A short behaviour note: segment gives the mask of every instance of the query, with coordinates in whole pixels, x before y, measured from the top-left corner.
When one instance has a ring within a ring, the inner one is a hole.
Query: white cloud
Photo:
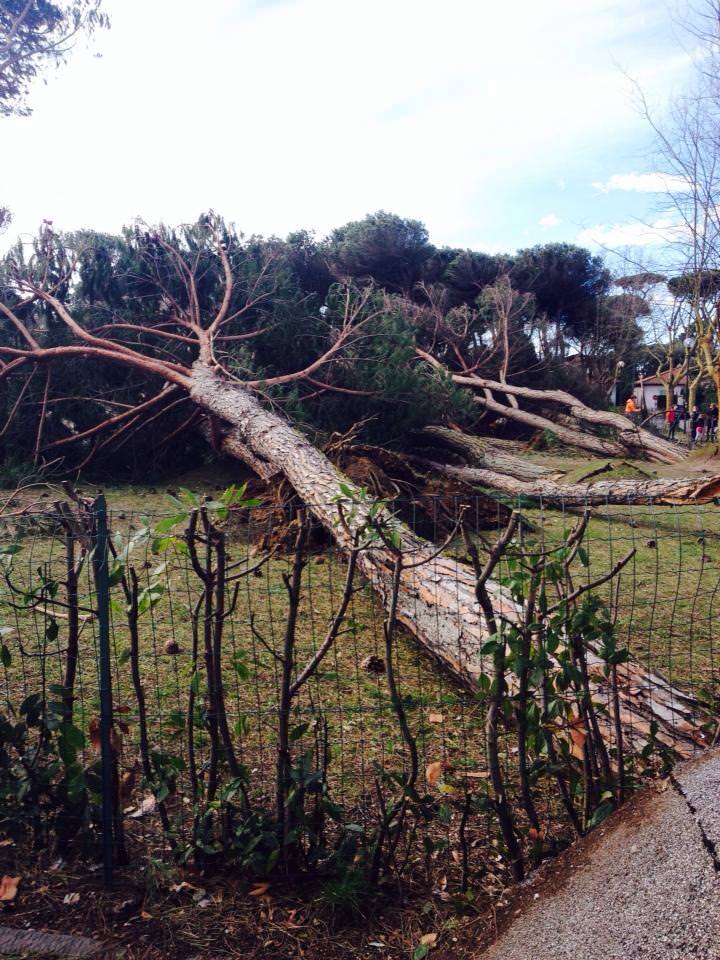
[[[600,224],[584,229],[577,234],[577,242],[581,245],[595,245],[614,250],[630,247],[639,247],[657,245],[667,245],[681,240],[684,232],[683,227],[670,216],[662,216],[649,223],[634,221],[611,224]]]
[[[597,190],[604,193],[612,191],[628,191],[646,193],[659,193],[671,191],[682,191],[690,189],[690,184],[686,179],[680,176],[663,174],[659,172],[647,173],[633,173],[614,174],[606,181],[593,181],[592,186]]]
[[[615,64],[631,62],[634,76],[661,97],[679,74],[657,70],[669,50],[669,17],[654,0],[519,0],[514,4],[479,3],[475,0],[286,0],[206,0],[199,16],[196,0],[105,0],[114,25],[96,38],[101,60],[76,49],[67,66],[32,91],[33,117],[0,119],[0,203],[10,205],[16,218],[3,243],[51,218],[59,230],[88,226],[114,231],[135,216],[177,224],[212,206],[248,232],[281,234],[302,227],[322,232],[380,207],[424,220],[437,243],[491,245],[514,231],[519,240],[528,222],[514,200],[518,183],[555,180],[560,156],[569,183],[575,183],[591,152],[635,135],[641,125],[627,95],[627,81]]]
[[[549,213],[541,218],[538,223],[541,227],[550,228],[557,226],[561,223],[561,219],[554,213]]]

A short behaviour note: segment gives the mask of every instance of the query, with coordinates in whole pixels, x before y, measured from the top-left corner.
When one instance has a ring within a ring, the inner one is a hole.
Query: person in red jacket
[[[674,439],[677,426],[677,413],[675,407],[669,407],[666,412],[665,416],[665,420],[667,427],[668,438],[672,440]]]

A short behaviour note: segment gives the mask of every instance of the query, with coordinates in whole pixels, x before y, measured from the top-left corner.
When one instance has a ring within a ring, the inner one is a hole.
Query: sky
[[[31,233],[44,218],[63,231],[83,227],[115,232],[135,218],[179,224],[213,208],[246,232],[281,236],[303,227],[323,237],[334,227],[380,209],[424,221],[435,244],[502,252],[550,241],[578,242],[595,250],[653,246],[666,219],[649,130],[638,111],[632,82],[639,84],[657,111],[688,81],[691,57],[671,0],[283,0],[105,0],[113,28],[97,36],[91,50],[77,48],[68,64],[32,89],[30,118],[0,118],[0,202],[13,209],[14,222],[1,244]]]

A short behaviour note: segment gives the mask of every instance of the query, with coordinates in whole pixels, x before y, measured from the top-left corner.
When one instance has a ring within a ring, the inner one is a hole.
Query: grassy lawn
[[[594,509],[586,540],[590,566],[574,568],[576,582],[603,574],[632,548],[637,551],[610,595],[610,584],[600,589],[614,603],[620,637],[641,662],[677,683],[699,690],[715,680],[715,608],[720,556],[720,511],[713,505],[693,507],[611,507]],[[325,722],[330,756],[329,785],[334,798],[361,821],[373,795],[377,768],[401,770],[406,761],[404,745],[390,705],[385,677],[366,668],[367,657],[383,657],[382,607],[366,586],[353,599],[348,626],[294,706],[293,724],[312,723],[295,748],[321,751]],[[272,793],[275,763],[279,665],[268,648],[279,649],[288,605],[283,576],[289,569],[288,557],[277,555],[256,575],[241,581],[234,615],[227,620],[223,658],[223,674],[229,718],[241,762],[249,769],[253,795],[267,799]],[[166,752],[182,756],[186,749],[186,713],[192,677],[190,613],[200,587],[186,557],[178,554],[154,555],[148,541],[137,549],[132,558],[142,585],[161,583],[165,593],[141,619],[140,668],[147,704],[151,741]],[[396,675],[421,756],[421,769],[441,759],[459,773],[475,774],[474,785],[482,784],[485,770],[483,716],[474,697],[457,690],[408,638],[400,635],[395,646]],[[8,587],[0,581],[0,618],[11,631],[5,639],[13,654],[12,663],[2,669],[5,695],[16,706],[24,695],[61,680],[65,634],[61,611],[58,638],[46,641],[42,611],[17,611],[7,605]],[[331,547],[314,551],[305,570],[296,659],[303,665],[317,648],[339,600],[345,572],[344,560]],[[127,772],[137,763],[136,703],[127,656],[128,632],[120,587],[113,588],[112,626],[114,703],[131,727],[125,738],[123,764]],[[120,487],[107,490],[111,528],[126,535],[141,525],[143,514],[156,520],[175,511],[165,487]],[[22,551],[14,559],[13,581],[26,586],[36,579],[38,567],[61,578],[65,546],[36,523],[21,534]],[[96,622],[87,614],[81,636],[81,654],[77,685],[77,722],[85,732],[98,712]],[[557,545],[578,519],[577,512],[523,510],[545,546]],[[234,561],[251,555],[271,519],[233,526],[228,545]],[[199,494],[225,488],[230,477],[200,472],[181,481]],[[194,743],[201,759],[208,752],[207,736],[197,724]],[[592,461],[570,464],[578,475],[595,468]],[[81,591],[90,594],[89,570],[85,567]],[[173,815],[185,820],[190,812],[178,803]],[[26,656],[18,656],[17,640],[22,640]],[[624,475],[633,465],[618,465]]]

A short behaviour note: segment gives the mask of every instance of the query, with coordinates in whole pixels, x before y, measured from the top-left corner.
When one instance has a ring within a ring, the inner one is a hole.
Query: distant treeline
[[[619,362],[637,354],[643,337],[638,320],[648,311],[643,299],[631,293],[614,293],[612,277],[600,258],[572,244],[546,244],[505,256],[433,245],[423,224],[381,211],[337,229],[322,241],[303,231],[281,238],[246,237],[214,216],[234,279],[228,317],[217,345],[232,375],[263,390],[263,380],[312,365],[351,322],[355,331],[343,350],[317,372],[286,390],[280,384],[266,389],[267,397],[321,442],[363,421],[359,434],[370,442],[401,444],[409,432],[431,422],[453,422],[473,430],[482,416],[468,393],[417,357],[416,348],[428,350],[451,372],[469,370],[534,386],[566,386],[597,405],[604,405]],[[207,217],[177,229],[135,225],[118,236],[88,231],[57,235],[44,226],[31,249],[18,245],[0,263],[0,297],[47,348],[69,343],[68,329],[46,305],[23,290],[22,277],[40,278],[95,337],[136,344],[186,364],[193,354],[185,332],[173,321],[179,310],[196,309],[199,323],[216,312],[224,291],[223,267],[208,241]],[[80,470],[118,479],[145,476],[192,465],[207,454],[212,425],[202,424],[188,397],[168,392],[152,411],[122,419],[123,412],[148,400],[160,386],[129,367],[79,356],[59,364],[25,368],[21,362],[0,380],[0,462],[7,480],[41,468],[59,472]],[[0,314],[0,343],[22,350],[22,338],[7,314]],[[91,432],[99,419],[119,416],[122,429]],[[175,338],[158,338],[158,325]]]

